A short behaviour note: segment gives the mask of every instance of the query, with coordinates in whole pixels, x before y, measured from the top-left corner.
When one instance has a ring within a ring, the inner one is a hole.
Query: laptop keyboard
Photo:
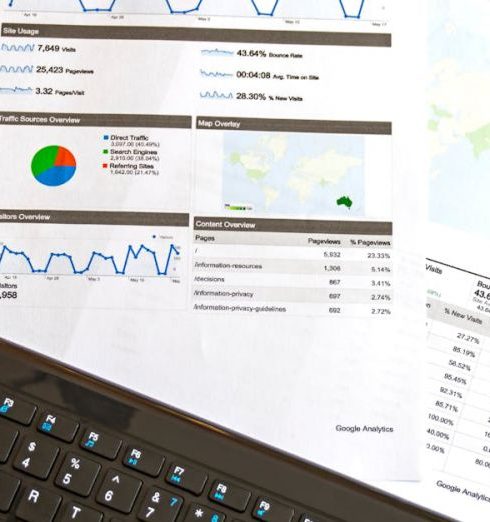
[[[248,521],[279,522],[320,522],[326,520],[303,510],[239,480],[202,467],[163,448],[149,447],[140,441],[130,440],[82,420],[74,418],[43,404],[0,390],[0,518],[23,520],[29,522],[91,522],[132,520],[162,522],[244,522]]]

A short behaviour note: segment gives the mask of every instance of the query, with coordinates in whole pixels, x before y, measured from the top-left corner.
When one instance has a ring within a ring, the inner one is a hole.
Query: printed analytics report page
[[[398,150],[397,139],[406,131],[403,99],[418,83],[410,65],[418,55],[406,42],[401,18],[412,16],[386,0],[237,0],[233,2],[213,0],[2,0],[0,50],[0,173],[0,334],[87,371],[309,460],[362,478],[411,480],[418,478],[416,403],[419,353],[424,337],[424,295],[417,254],[423,205],[423,177]]]
[[[488,21],[490,17],[490,2],[481,0],[432,0],[429,4],[429,89],[428,137],[430,145],[429,209],[431,222],[428,235],[426,271],[428,284],[427,299],[428,322],[425,427],[425,479],[419,484],[384,485],[392,492],[466,522],[484,521],[490,518],[490,268],[490,214],[487,201],[490,190],[490,108],[488,102],[490,83],[490,42],[488,36]]]

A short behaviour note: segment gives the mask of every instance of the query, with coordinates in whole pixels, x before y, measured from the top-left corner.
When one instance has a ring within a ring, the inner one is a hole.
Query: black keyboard
[[[162,522],[284,522],[371,521],[412,522],[422,520],[446,520],[327,471],[320,469],[192,417],[61,366],[47,359],[0,341],[0,520],[21,520],[29,522],[91,522],[132,520]]]

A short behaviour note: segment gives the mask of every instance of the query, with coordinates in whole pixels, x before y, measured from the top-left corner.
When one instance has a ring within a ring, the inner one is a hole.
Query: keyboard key
[[[36,487],[27,487],[21,498],[16,511],[16,517],[27,522],[52,522],[62,501],[62,498],[52,492]]]
[[[111,460],[115,459],[122,445],[122,441],[112,436],[91,429],[87,429],[80,443],[81,448]]]
[[[128,467],[150,476],[157,477],[161,471],[165,460],[163,456],[149,450],[133,446],[128,448],[124,458],[123,464]]]
[[[73,521],[80,522],[101,522],[103,518],[103,513],[74,502],[71,502],[64,507],[63,513],[61,517],[57,518],[57,522],[69,522]]]
[[[210,500],[240,512],[244,512],[246,509],[251,497],[251,492],[225,481],[215,481],[209,495]]]
[[[15,443],[19,434],[19,432],[12,426],[6,423],[2,422],[0,426],[0,464],[5,463],[8,459],[13,449]]]
[[[202,505],[193,503],[190,507],[185,519],[184,518],[185,522],[224,522],[225,518],[226,518],[224,514],[220,513]]]
[[[267,522],[290,522],[294,515],[294,510],[291,508],[268,498],[262,497],[257,500],[252,516],[255,518]]]
[[[6,512],[10,510],[12,504],[16,494],[20,486],[20,480],[5,473],[0,470],[0,512]]]
[[[183,499],[166,491],[154,487],[149,490],[142,503],[137,516],[139,520],[143,521],[164,522],[174,522],[178,515],[183,504]]]
[[[31,438],[25,437],[14,462],[14,468],[27,474],[43,480],[47,479],[52,469],[60,450],[50,442],[35,436]]]
[[[166,478],[167,482],[175,486],[195,494],[196,495],[200,495],[204,488],[208,478],[206,474],[201,471],[182,464],[172,464]]]
[[[97,463],[73,453],[68,453],[66,456],[55,482],[57,486],[66,490],[77,494],[84,497],[89,496],[95,484],[97,478],[102,467]]]
[[[37,409],[35,405],[19,399],[9,394],[0,391],[0,415],[13,421],[27,426],[31,424],[32,421]]]
[[[101,504],[123,513],[129,514],[132,510],[137,497],[142,486],[142,482],[115,470],[109,470],[97,495],[96,501]]]
[[[79,427],[78,423],[72,420],[50,412],[43,413],[43,415],[39,423],[38,428],[39,431],[65,442],[71,443],[74,439]]]

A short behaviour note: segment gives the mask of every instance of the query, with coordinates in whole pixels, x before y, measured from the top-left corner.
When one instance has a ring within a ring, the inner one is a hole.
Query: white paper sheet
[[[487,201],[490,188],[490,107],[487,101],[490,84],[490,48],[487,23],[490,19],[490,2],[483,1],[432,0],[429,4],[429,120],[430,162],[429,195],[431,224],[427,231],[428,343],[426,354],[426,407],[424,411],[424,480],[420,483],[383,484],[389,491],[459,520],[470,522],[487,520],[490,515],[490,301],[490,272],[489,268],[490,246],[489,211]]]
[[[411,134],[412,111],[399,100],[417,97],[416,42],[407,47],[401,13],[391,11],[388,1],[331,2],[319,11],[317,2],[259,2],[204,2],[196,13],[190,0],[168,2],[174,11],[189,11],[186,16],[169,13],[157,2],[138,2],[139,13],[122,1],[107,8],[102,0],[86,0],[84,15],[75,2],[52,3],[49,14],[38,1],[16,0],[2,11],[2,87],[0,127],[2,185],[0,207],[1,334],[70,364],[317,463],[363,478],[412,480],[418,477],[416,446],[419,349],[423,332],[423,295],[418,256],[424,199],[420,174],[396,142]]]

